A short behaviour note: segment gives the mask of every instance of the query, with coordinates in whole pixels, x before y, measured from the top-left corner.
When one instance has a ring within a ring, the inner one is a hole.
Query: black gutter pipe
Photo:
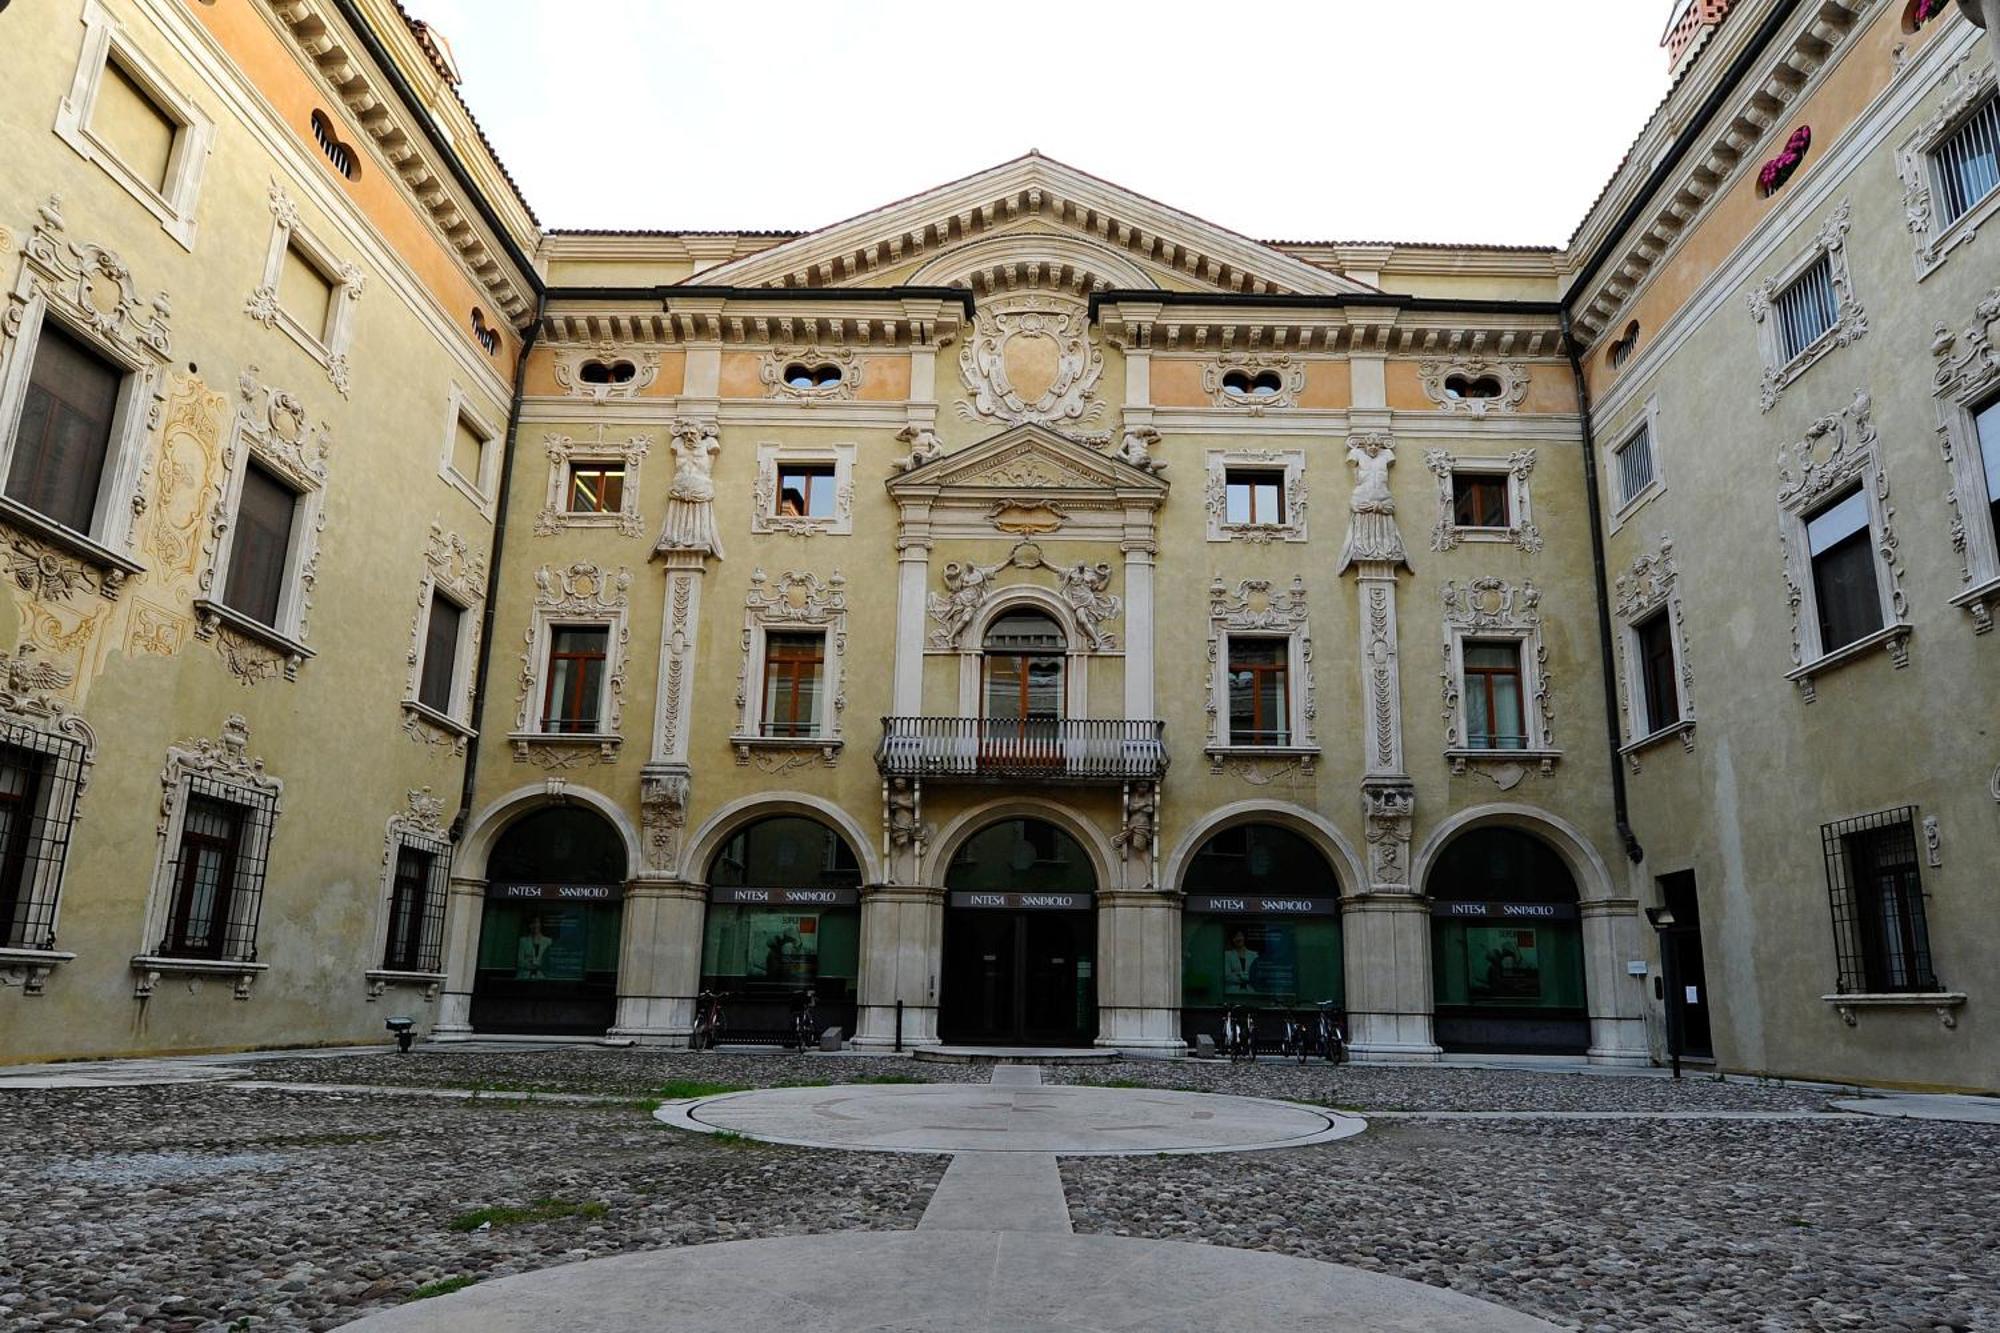
[[[1665,182],[1685,158],[1693,142],[1733,94],[1738,85],[1763,54],[1764,49],[1788,22],[1799,5],[1797,0],[1784,0],[1767,18],[1751,42],[1746,45],[1652,171],[1605,238],[1573,280],[1561,301],[1567,308],[1603,266],[1611,249],[1633,226]]]
[[[1596,462],[1591,400],[1568,313],[1562,315],[1562,336],[1577,392],[1591,543],[1598,632],[1615,822],[1628,859],[1637,865],[1645,854],[1630,823],[1620,720],[1614,671],[1613,629],[1611,620],[1602,511]]]
[[[640,287],[550,287],[545,292],[547,301],[629,301],[657,300],[665,304],[677,297],[710,298],[744,301],[815,301],[842,300],[896,302],[911,299],[932,299],[960,303],[968,319],[974,312],[974,295],[969,289],[943,286],[899,286],[876,288],[785,288],[714,285],[657,285]]]
[[[475,672],[471,717],[474,728],[483,728],[498,597],[498,585],[506,533],[515,452],[524,398],[526,364],[541,332],[544,301],[539,292],[537,315],[524,334],[518,354],[496,498],[493,531],[488,557],[488,588],[481,614],[480,650]],[[480,753],[479,735],[470,742],[462,782],[460,806],[450,828],[449,838],[455,845],[463,839],[471,808]]]
[[[424,100],[412,88],[352,0],[335,0],[336,7],[344,21],[355,33],[373,61],[380,67],[391,86],[414,114],[432,148],[436,151],[460,187],[466,191],[472,205],[493,232],[495,238],[525,279],[529,288],[539,297],[543,290],[542,279],[529,258],[519,249],[510,233],[487,201],[484,190],[475,183],[453,147],[445,141],[432,121]]]

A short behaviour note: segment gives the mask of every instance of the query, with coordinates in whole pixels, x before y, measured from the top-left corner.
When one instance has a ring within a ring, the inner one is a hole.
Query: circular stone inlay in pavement
[[[933,1152],[997,1151],[1089,1155],[1226,1152],[1298,1146],[1346,1137],[1364,1130],[1364,1120],[1299,1104],[1242,1097],[1150,1089],[1114,1089],[1079,1086],[995,1086],[951,1084],[780,1088],[743,1092],[663,1106],[656,1114],[669,1125],[705,1132],[732,1132],[760,1140],[801,1146],[870,1151]]]
[[[761,1327],[840,1332],[865,1330],[1134,1330],[1212,1333],[1216,1329],[1343,1330],[1390,1333],[1554,1333],[1556,1325],[1448,1290],[1338,1265],[1267,1253],[1162,1241],[1089,1235],[908,1231],[858,1232],[721,1243],[594,1260],[507,1277],[347,1325],[356,1333],[545,1333],[555,1327],[587,1327],[595,1333],[721,1333]]]

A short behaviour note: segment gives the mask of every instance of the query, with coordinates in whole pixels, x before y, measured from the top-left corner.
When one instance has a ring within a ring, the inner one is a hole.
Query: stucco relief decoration
[[[766,350],[760,362],[759,375],[769,397],[808,403],[854,399],[862,381],[863,365],[852,348],[823,348],[816,346],[776,346]]]
[[[1375,891],[1409,891],[1409,859],[1415,797],[1414,785],[1406,782],[1374,781],[1364,784],[1363,793],[1370,888]]]
[[[1240,541],[1249,543],[1298,542],[1307,541],[1310,485],[1305,474],[1305,451],[1247,448],[1207,451],[1205,458],[1204,504],[1208,542]],[[1232,468],[1282,473],[1283,512],[1282,521],[1258,523],[1233,522],[1229,519],[1227,474]]]
[[[552,625],[572,617],[582,623],[606,624],[610,630],[604,686],[603,739],[599,746],[599,762],[611,763],[615,758],[629,659],[629,593],[634,575],[624,567],[609,571],[591,562],[581,561],[562,567],[544,565],[535,571],[536,593],[530,625],[526,631],[517,694],[515,761],[532,762],[547,769],[565,768],[581,761],[585,752],[561,745],[564,735],[531,733],[546,650],[546,636]]]
[[[267,773],[264,760],[249,753],[250,733],[246,719],[240,714],[228,714],[216,739],[191,738],[169,748],[167,762],[162,773],[162,797],[155,830],[161,839],[166,839],[190,777],[199,776],[266,796],[275,801],[282,795],[283,781]]]
[[[545,504],[536,516],[532,530],[536,536],[550,536],[567,528],[609,527],[630,538],[641,535],[644,525],[639,510],[640,466],[651,450],[653,439],[648,435],[632,435],[619,442],[607,441],[600,422],[594,440],[579,441],[566,434],[551,431],[542,437],[549,466]],[[619,509],[608,512],[577,512],[567,507],[572,465],[579,462],[621,464],[625,470]]]
[[[1395,460],[1392,437],[1381,433],[1358,433],[1350,437],[1347,461],[1355,470],[1355,484],[1350,496],[1351,521],[1337,569],[1339,573],[1358,563],[1408,567],[1407,557],[1395,517],[1395,503],[1388,482],[1388,473]]]
[[[960,350],[960,370],[972,398],[957,405],[965,418],[985,417],[1009,424],[1039,422],[1051,425],[1094,422],[1105,406],[1091,396],[1103,372],[1103,355],[1089,340],[1086,304],[1052,292],[1033,291],[996,298],[979,305],[973,329]]]
[[[1988,498],[1982,453],[1972,410],[1988,399],[2000,381],[2000,355],[1996,355],[1991,329],[2000,317],[2000,286],[1981,298],[1966,329],[1955,335],[1945,323],[1936,325],[1931,350],[1937,364],[1932,384],[1939,401],[1939,448],[1949,474],[1950,540],[1961,564],[1960,579],[1967,589],[1952,600],[1972,615],[1975,633],[1991,632],[1995,604],[2000,602],[2000,549],[1984,551],[1983,531],[1977,528],[1979,512]],[[1970,528],[1966,514],[1975,515]]]
[[[1271,407],[1294,407],[1305,385],[1305,368],[1302,360],[1289,354],[1227,352],[1203,367],[1202,386],[1215,405],[1239,409],[1255,417]]]
[[[928,648],[940,652],[960,650],[964,633],[988,601],[1003,590],[993,579],[1006,569],[1045,570],[1054,575],[1061,598],[1068,605],[1073,622],[1092,652],[1118,652],[1118,637],[1105,628],[1107,622],[1117,619],[1123,612],[1122,599],[1108,591],[1113,569],[1105,562],[1082,562],[1069,567],[1048,562],[1037,544],[1024,541],[1017,544],[1006,559],[989,567],[970,562],[947,562],[940,574],[946,591],[929,593],[927,610],[933,625],[928,637]]]
[[[1419,363],[1420,386],[1425,395],[1440,411],[1478,416],[1519,412],[1530,387],[1530,371],[1519,362],[1489,360],[1484,358],[1430,359]]]
[[[1452,757],[1454,773],[1464,773],[1468,758],[1529,759],[1540,764],[1544,774],[1553,770],[1553,706],[1539,590],[1531,580],[1515,584],[1491,575],[1463,582],[1447,581],[1441,589],[1444,623],[1442,697],[1447,751]],[[1474,755],[1468,751],[1462,710],[1460,650],[1464,639],[1483,637],[1511,639],[1521,643],[1523,704],[1524,750],[1492,749]]]
[[[932,427],[913,424],[906,426],[896,434],[895,440],[909,446],[909,453],[892,461],[892,469],[899,474],[908,472],[944,456],[945,449]]]
[[[920,780],[900,776],[883,781],[884,818],[884,846],[889,884],[918,883],[923,853],[932,831],[924,822],[922,816],[922,785]]]
[[[209,496],[220,483],[221,441],[227,398],[193,377],[177,377],[166,410],[160,453],[149,504],[150,520],[143,547],[155,559],[157,575],[193,579],[199,570],[204,520]]]
[[[816,736],[775,738],[799,743],[797,748],[819,748],[821,760],[830,765],[836,761],[841,740],[841,719],[847,704],[843,666],[847,643],[846,577],[837,569],[824,579],[814,573],[786,570],[774,578],[760,568],[754,569],[744,603],[745,611],[735,703],[740,720],[736,743],[738,764],[751,762],[755,740],[773,739],[758,736],[759,676],[762,656],[759,630],[784,630],[799,627],[822,629],[826,635],[823,648],[824,686],[831,705]]]
[[[1134,782],[1126,784],[1123,795],[1123,813],[1119,830],[1113,837],[1113,842],[1125,864],[1125,888],[1140,890],[1156,888],[1159,826],[1159,789],[1156,783]]]
[[[671,440],[676,469],[669,493],[665,522],[655,553],[685,552],[704,557],[724,558],[714,511],[715,488],[712,473],[714,457],[720,452],[719,431],[712,421],[681,420],[673,425]]]
[[[1153,449],[1162,441],[1159,432],[1151,427],[1130,427],[1123,431],[1119,445],[1111,451],[1113,457],[1143,472],[1158,475],[1167,468],[1166,461],[1153,457]]]
[[[688,814],[691,780],[688,771],[678,768],[664,768],[643,772],[641,779],[640,812],[643,862],[647,871],[657,875],[672,875],[677,867]]]
[[[1893,628],[1906,622],[1908,605],[1887,474],[1881,462],[1879,439],[1872,417],[1872,398],[1866,390],[1857,390],[1854,400],[1845,410],[1816,419],[1803,438],[1780,447],[1778,498],[1787,600],[1792,622],[1791,660],[1795,669],[1808,667],[1808,641],[1802,616],[1815,614],[1807,608],[1811,558],[1806,548],[1803,515],[1859,478],[1870,496],[1871,521],[1878,523],[1878,564],[1886,583]],[[1893,633],[1883,641],[1897,667],[1907,665],[1907,634]],[[1816,697],[1811,675],[1795,677],[1807,702]]]
[[[1833,348],[1849,346],[1869,331],[1868,315],[1856,298],[1844,239],[1851,227],[1852,201],[1844,199],[1815,236],[1812,246],[1786,270],[1767,278],[1748,294],[1751,317],[1760,327],[1760,344],[1765,364],[1760,393],[1760,408],[1767,413],[1774,406],[1784,389]],[[1834,322],[1816,340],[1787,360],[1775,311],[1778,295],[1823,257],[1827,260],[1830,284],[1837,304]]]
[[[25,536],[10,537],[8,548],[0,557],[5,563],[6,572],[16,586],[38,601],[62,603],[79,594],[98,591],[99,586],[90,568],[74,558]]]
[[[1664,536],[1656,551],[1638,554],[1629,567],[1616,576],[1613,587],[1615,616],[1628,628],[1665,608],[1670,621],[1679,669],[1677,686],[1683,748],[1694,749],[1694,691],[1690,654],[1686,651],[1684,611],[1678,593],[1678,566],[1673,539]],[[1637,718],[1635,691],[1639,678],[1630,637],[1621,637],[1620,653],[1626,664],[1619,678],[1626,697],[1627,717]],[[1633,752],[1626,757],[1635,774],[1639,769],[1639,756]]]
[[[1223,736],[1223,648],[1230,633],[1261,633],[1295,638],[1299,644],[1297,700],[1298,723],[1292,748],[1316,749],[1316,689],[1306,587],[1302,576],[1297,574],[1283,587],[1269,579],[1255,578],[1238,581],[1232,590],[1217,573],[1210,583],[1206,658],[1212,684],[1206,706],[1207,745],[1213,771],[1221,771],[1221,756],[1227,752]]]
[[[609,340],[592,343],[560,345],[553,349],[551,370],[557,384],[567,396],[587,398],[598,405],[608,401],[636,398],[656,381],[660,371],[661,354],[658,349],[629,347]]]
[[[465,658],[477,660],[480,642],[479,610],[488,590],[486,557],[457,532],[448,532],[435,520],[430,526],[424,552],[425,578],[421,580],[412,619],[410,645],[405,655],[409,674],[406,690],[403,729],[410,738],[434,746],[449,746],[457,757],[465,753],[469,739],[462,730],[440,731],[422,711],[410,706],[420,688],[419,674],[434,589],[442,591],[463,610],[468,622]],[[467,669],[461,697],[464,718],[471,717],[475,673]]]
[[[1917,277],[1922,278],[1938,267],[1951,251],[1974,237],[1979,226],[1996,206],[1992,198],[1974,203],[1959,217],[1944,225],[1938,213],[1933,188],[1933,151],[1963,123],[1966,115],[1995,88],[1995,66],[1991,61],[1977,66],[1969,58],[1956,63],[1941,84],[1939,102],[1896,151],[1896,167],[1904,188],[1904,217],[1912,238]]]
[[[1529,519],[1528,484],[1538,457],[1534,449],[1515,450],[1503,459],[1463,459],[1447,450],[1432,449],[1425,453],[1425,463],[1437,481],[1438,514],[1431,535],[1430,548],[1435,551],[1451,551],[1467,540],[1504,540],[1526,553],[1537,553],[1543,548],[1544,540],[1537,525]],[[1505,476],[1508,488],[1510,524],[1504,528],[1482,529],[1461,527],[1457,522],[1453,474],[1463,472]]]

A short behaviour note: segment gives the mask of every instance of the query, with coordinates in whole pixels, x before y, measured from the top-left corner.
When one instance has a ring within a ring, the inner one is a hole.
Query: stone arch
[[[942,883],[942,875],[961,846],[974,834],[1001,820],[1019,818],[1042,820],[1062,830],[1077,841],[1089,856],[1096,881],[1097,894],[1117,885],[1117,855],[1104,831],[1056,802],[1032,798],[999,798],[963,811],[938,831],[928,855],[928,870]]]
[[[608,820],[617,831],[625,849],[628,876],[644,863],[640,833],[624,810],[614,799],[587,787],[567,785],[555,788],[546,782],[520,787],[487,804],[468,824],[468,831],[461,843],[454,864],[454,879],[484,879],[491,847],[507,826],[534,810],[567,804],[583,804]]]
[[[1301,835],[1325,857],[1340,880],[1344,899],[1368,886],[1365,863],[1355,849],[1332,823],[1316,812],[1296,804],[1249,799],[1216,808],[1182,834],[1167,857],[1161,884],[1178,893],[1190,861],[1201,846],[1217,833],[1235,826],[1259,823],[1274,824]]]
[[[1540,838],[1555,850],[1569,869],[1582,902],[1600,901],[1620,896],[1608,865],[1586,836],[1571,823],[1539,807],[1512,803],[1491,803],[1459,811],[1433,829],[1412,857],[1411,884],[1421,893],[1438,856],[1455,836],[1476,828],[1496,826],[1514,828]]]
[[[1090,637],[1075,615],[1075,608],[1055,590],[1025,582],[998,587],[959,636],[960,716],[979,717],[984,636],[995,620],[1011,611],[1030,609],[1050,615],[1065,637],[1063,656],[1066,662],[1066,715],[1077,717],[1088,716],[1088,660],[1092,653]]]
[[[767,817],[790,814],[810,818],[830,826],[846,840],[861,868],[865,884],[881,884],[883,872],[875,842],[852,816],[841,807],[820,797],[795,791],[762,792],[733,801],[712,813],[689,840],[679,869],[682,879],[705,884],[708,866],[725,842],[745,825]]]

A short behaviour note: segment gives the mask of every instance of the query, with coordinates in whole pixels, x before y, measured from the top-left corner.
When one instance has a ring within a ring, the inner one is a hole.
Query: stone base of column
[[[1374,1063],[1432,1063],[1440,1058],[1442,1050],[1432,1039],[1431,1013],[1426,1012],[1403,1014],[1372,1012],[1350,1013],[1348,1019],[1349,1056],[1353,1060]]]
[[[466,1040],[474,1035],[469,1020],[471,996],[468,992],[441,992],[437,1019],[426,1036],[426,1040],[437,1041]]]
[[[1591,1043],[1586,1054],[1590,1064],[1627,1067],[1648,1067],[1653,1065],[1644,1018],[1591,1018]]]
[[[614,1025],[606,1033],[606,1037],[627,1039],[641,1045],[671,1047],[685,1047],[688,1043],[694,1016],[694,1000],[684,996],[652,996],[620,995],[618,999]]]
[[[893,1003],[886,1005],[864,1005],[858,1009],[856,1034],[849,1044],[857,1049],[894,1050],[897,1044],[896,1009]],[[902,1015],[901,1045],[904,1050],[941,1044],[937,1034],[937,1008],[930,1005],[911,1005],[906,1002]]]
[[[1181,1015],[1177,1009],[1159,1008],[1099,1008],[1099,1034],[1093,1042],[1094,1047],[1134,1051],[1154,1055],[1180,1055],[1186,1052],[1186,1044],[1181,1035]]]
[[[1405,892],[1368,892],[1348,898],[1342,920],[1348,1035],[1351,1055],[1368,1061],[1429,1062],[1443,1054],[1434,1039],[1429,914],[1426,900]]]

